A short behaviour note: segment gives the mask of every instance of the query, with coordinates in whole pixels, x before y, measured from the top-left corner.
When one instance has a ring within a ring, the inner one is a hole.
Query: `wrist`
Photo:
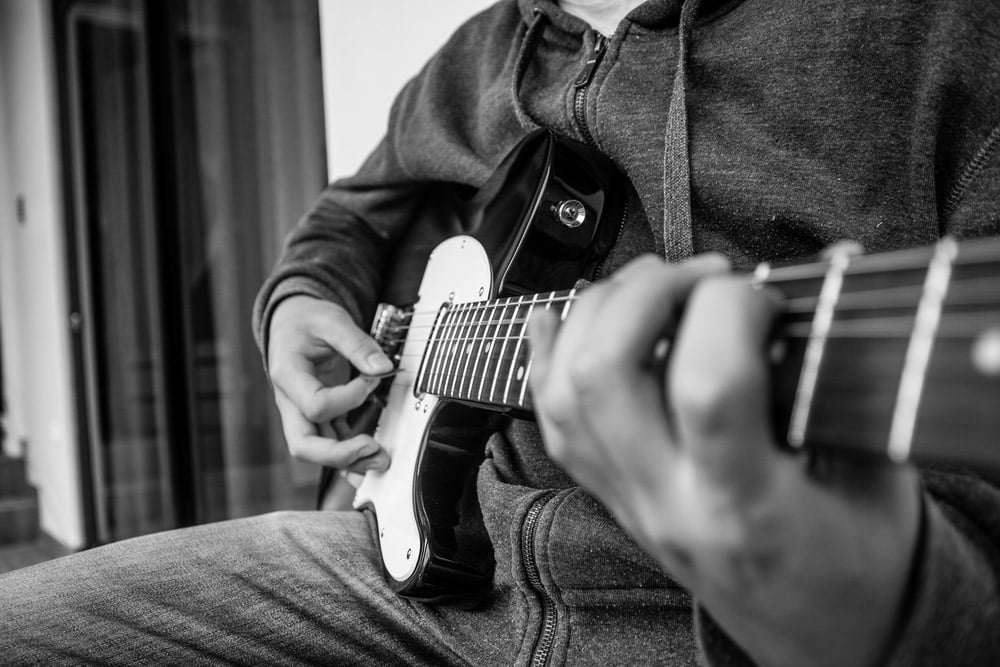
[[[775,521],[751,540],[752,545],[729,566],[730,577],[693,591],[703,606],[736,643],[760,664],[787,665],[873,665],[886,655],[903,614],[905,595],[917,548],[920,519],[920,493],[912,470],[898,470],[888,473],[876,495],[861,482],[854,497],[814,484],[805,485],[796,492],[798,509],[792,516],[805,517],[805,521]],[[772,546],[757,544],[760,540],[772,540]]]

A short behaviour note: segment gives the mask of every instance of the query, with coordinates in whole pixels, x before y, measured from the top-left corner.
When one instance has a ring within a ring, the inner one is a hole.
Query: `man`
[[[836,240],[853,237],[869,252],[932,242],[944,232],[967,237],[1000,232],[1000,130],[1000,10],[987,3],[827,3],[687,1],[561,3],[523,0],[502,2],[466,23],[402,92],[394,107],[387,135],[357,176],[331,186],[289,239],[283,259],[261,293],[254,318],[292,454],[355,473],[392,464],[372,437],[329,438],[319,428],[361,402],[390,363],[363,331],[391,257],[431,183],[479,186],[505,152],[536,125],[585,141],[602,150],[630,179],[629,216],[601,271],[611,277],[585,290],[565,323],[541,313],[530,322],[534,356],[531,385],[543,442],[534,424],[516,419],[490,441],[477,484],[480,508],[497,564],[490,595],[475,608],[411,602],[394,595],[383,582],[369,517],[355,513],[285,514],[172,533],[117,545],[3,580],[4,614],[16,619],[0,646],[19,661],[55,656],[127,661],[142,657],[276,663],[303,661],[428,664],[686,664],[701,659],[717,664],[985,664],[1000,656],[995,627],[1000,617],[998,491],[971,475],[821,460],[783,450],[768,418],[768,334],[782,297],[726,270],[811,257]],[[674,331],[665,361],[649,364],[665,331]]]

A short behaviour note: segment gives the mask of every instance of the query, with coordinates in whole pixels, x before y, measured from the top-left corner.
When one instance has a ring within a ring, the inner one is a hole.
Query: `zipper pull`
[[[577,78],[574,83],[574,87],[578,89],[587,86],[591,81],[595,72],[603,57],[609,40],[602,34],[598,32],[596,38],[594,49],[592,55],[587,61],[583,69]]]

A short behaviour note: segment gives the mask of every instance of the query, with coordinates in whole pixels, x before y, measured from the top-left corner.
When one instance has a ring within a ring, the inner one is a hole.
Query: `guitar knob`
[[[560,202],[552,207],[552,211],[554,216],[558,222],[567,227],[574,228],[581,226],[586,220],[587,214],[586,209],[582,202],[574,199],[568,199]]]

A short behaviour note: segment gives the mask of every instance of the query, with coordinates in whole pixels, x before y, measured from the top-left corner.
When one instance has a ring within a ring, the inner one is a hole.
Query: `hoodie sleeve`
[[[253,328],[258,345],[266,360],[270,319],[277,305],[287,297],[300,294],[334,302],[344,306],[357,322],[364,322],[369,317],[380,289],[381,279],[392,244],[407,226],[407,211],[418,196],[418,184],[409,181],[391,146],[388,136],[374,152],[354,180],[373,184],[381,180],[383,185],[354,186],[347,180],[333,183],[325,189],[314,206],[296,225],[286,239],[277,265],[258,293],[253,309]]]
[[[258,294],[253,313],[254,335],[266,358],[269,319],[278,303],[291,295],[304,294],[341,303],[360,323],[368,320],[380,293],[381,280],[393,263],[393,254],[412,229],[425,199],[433,194],[435,185],[478,187],[486,180],[497,162],[526,132],[518,120],[509,95],[510,68],[523,30],[522,17],[515,2],[501,2],[473,17],[456,32],[401,91],[391,108],[386,135],[355,176],[333,182],[288,236],[276,267]]]

